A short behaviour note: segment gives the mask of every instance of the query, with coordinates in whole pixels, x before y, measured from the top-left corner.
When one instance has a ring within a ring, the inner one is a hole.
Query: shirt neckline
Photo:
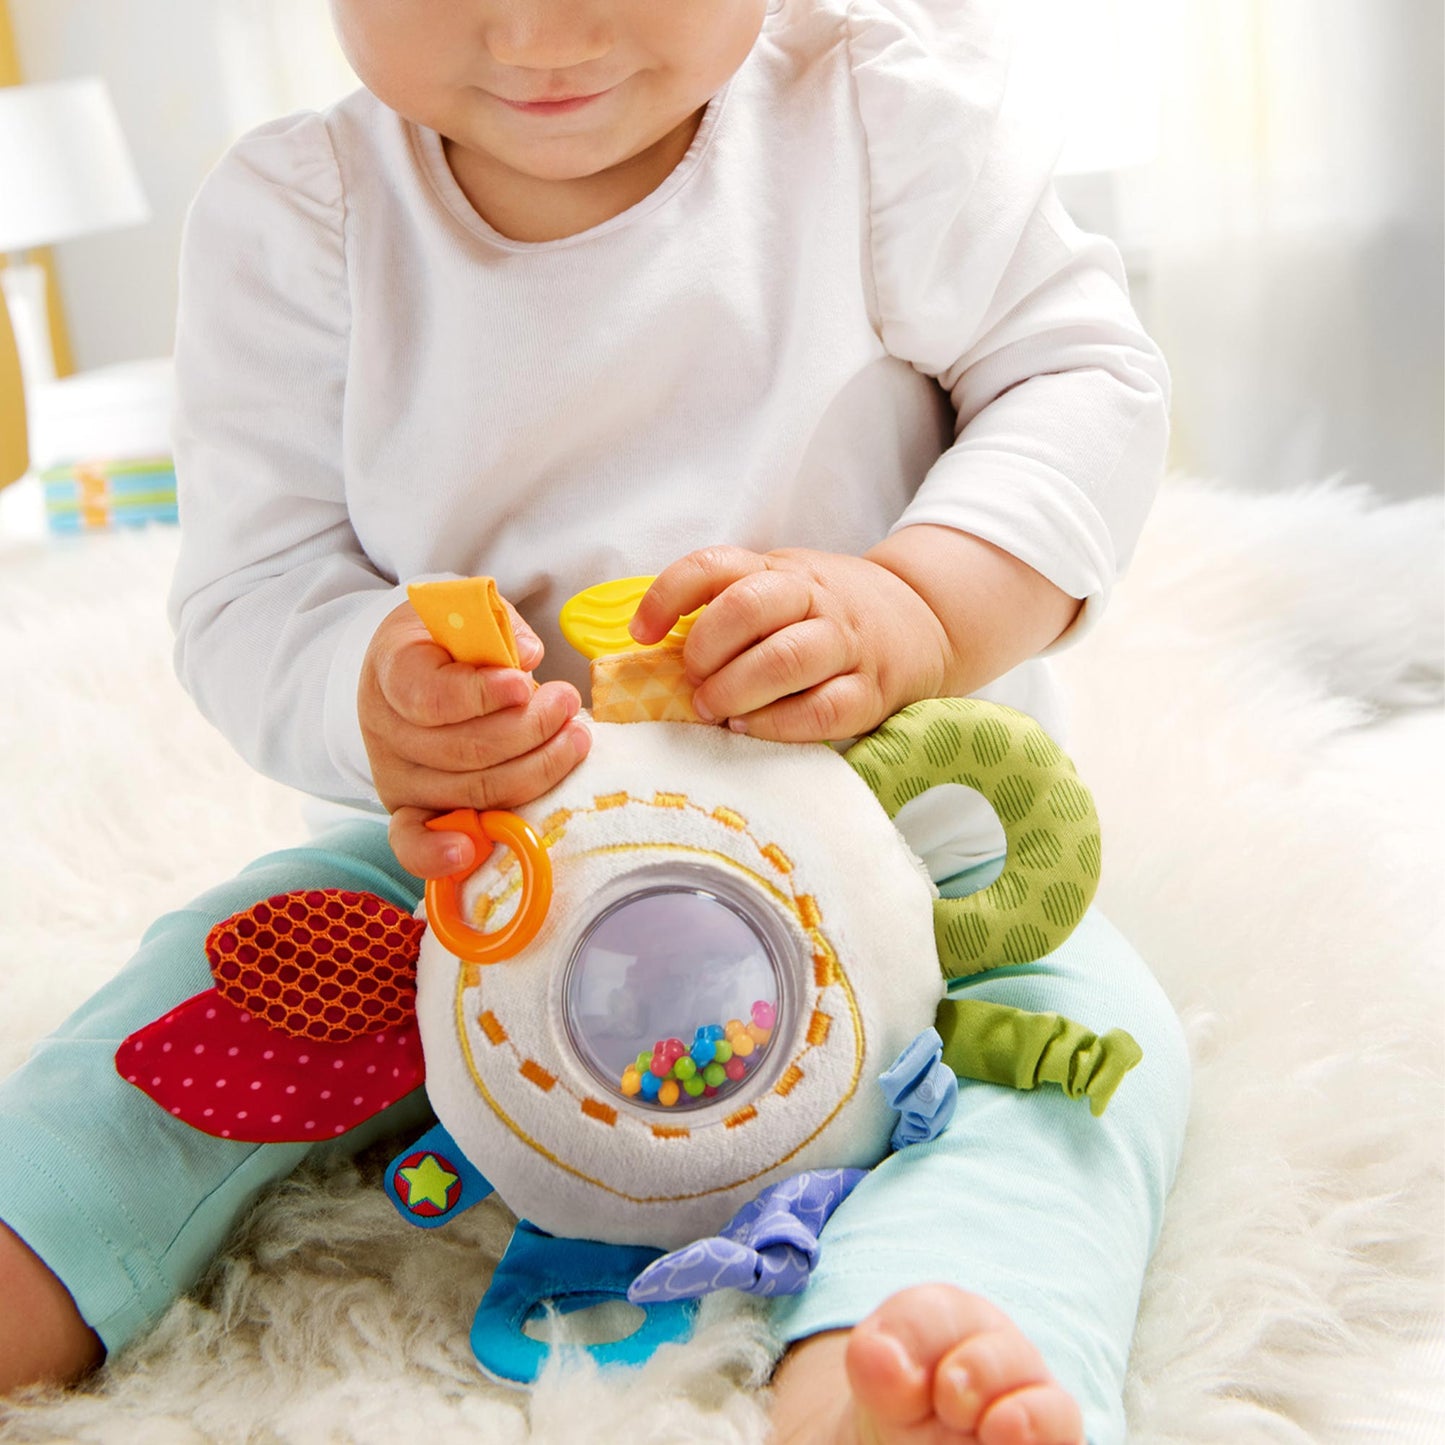
[[[475,210],[452,173],[446,159],[440,133],[407,120],[412,145],[435,194],[451,214],[467,231],[497,247],[518,252],[539,252],[583,244],[637,222],[667,202],[696,173],[712,143],[738,72],[710,99],[686,153],[658,187],[630,207],[607,220],[572,235],[533,243],[507,237],[493,227]]]

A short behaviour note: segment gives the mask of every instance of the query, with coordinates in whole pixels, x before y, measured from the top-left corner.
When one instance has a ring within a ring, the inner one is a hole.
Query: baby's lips
[[[308,1142],[335,1137],[368,1120],[421,1085],[425,1074],[415,1022],[360,1035],[341,1042],[315,1042],[272,1029],[246,1010],[229,1003],[213,989],[197,995],[125,1039],[116,1054],[116,1071],[179,1120],[209,1135],[253,1143]]]

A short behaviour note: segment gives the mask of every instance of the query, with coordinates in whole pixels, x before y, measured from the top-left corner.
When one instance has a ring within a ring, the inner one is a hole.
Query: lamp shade
[[[17,252],[147,221],[151,215],[105,83],[99,77],[0,87],[0,251]]]

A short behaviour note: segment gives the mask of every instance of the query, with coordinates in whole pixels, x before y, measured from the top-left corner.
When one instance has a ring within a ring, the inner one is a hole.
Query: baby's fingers
[[[730,717],[729,726],[735,731],[770,740],[792,742],[835,741],[862,736],[878,725],[886,713],[879,690],[861,673],[853,672],[832,677],[823,683],[744,715]]]
[[[536,750],[561,729],[580,711],[581,697],[572,685],[554,680],[533,691],[525,703],[447,726],[417,727],[401,723],[392,740],[398,755],[425,769],[442,774],[466,774],[488,770]],[[406,800],[417,803],[428,800],[412,797]]]
[[[469,869],[475,865],[476,848],[471,839],[462,833],[429,830],[424,823],[438,814],[425,809],[404,805],[391,814],[388,831],[389,843],[398,861],[407,872],[424,879],[440,878]]]
[[[427,829],[426,820],[460,806],[480,811],[517,808],[548,792],[582,760],[590,749],[591,737],[585,725],[575,719],[535,750],[492,768],[472,774],[448,774],[414,770],[408,781],[410,794],[433,802],[431,807],[408,805],[393,809],[388,838],[398,861],[410,872],[422,878],[436,878],[468,870],[476,863],[476,849],[466,834]]]
[[[852,650],[842,630],[829,618],[808,618],[767,634],[721,664],[715,672],[704,663],[696,672],[707,679],[697,687],[693,697],[694,708],[705,721],[749,714],[780,700],[818,686],[837,675],[853,670]],[[689,656],[689,672],[693,673],[693,662]]]
[[[428,642],[404,649],[380,660],[376,679],[385,699],[395,714],[406,723],[421,728],[443,728],[525,704],[533,693],[533,682],[523,671],[500,667],[479,667],[452,661],[442,648]]]
[[[660,641],[681,617],[711,602],[736,580],[767,569],[767,561],[762,555],[739,547],[719,545],[694,551],[667,566],[654,580],[640,601],[629,629],[634,640],[648,645]]]

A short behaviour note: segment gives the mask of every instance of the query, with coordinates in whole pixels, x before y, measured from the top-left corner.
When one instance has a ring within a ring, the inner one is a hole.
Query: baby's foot
[[[891,1297],[849,1333],[805,1342],[779,1373],[775,1418],[777,1445],[1085,1445],[1078,1405],[1050,1375],[1037,1350],[1003,1313],[983,1299],[948,1285],[912,1287]]]

